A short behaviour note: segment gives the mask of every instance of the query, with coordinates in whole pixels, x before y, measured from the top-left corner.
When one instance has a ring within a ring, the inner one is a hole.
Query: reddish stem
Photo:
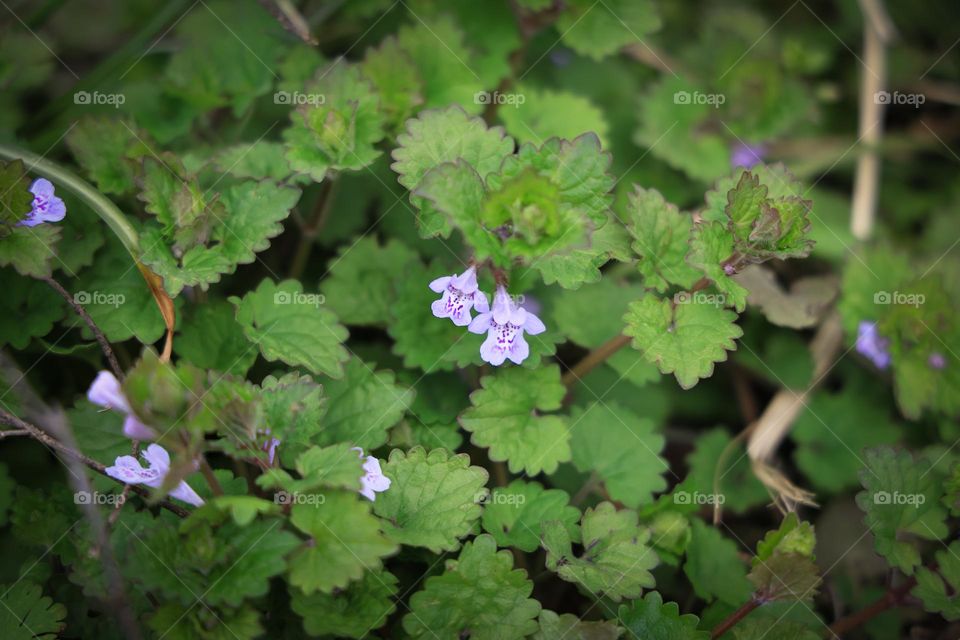
[[[752,596],[751,598],[714,628],[711,634],[711,640],[719,638],[732,628],[740,621],[761,605],[762,601]]]

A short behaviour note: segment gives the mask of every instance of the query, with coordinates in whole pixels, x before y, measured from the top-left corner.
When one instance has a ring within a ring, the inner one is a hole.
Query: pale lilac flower
[[[487,338],[481,346],[480,352],[482,360],[498,367],[507,359],[519,365],[529,356],[529,346],[524,338],[524,332],[535,335],[545,332],[545,325],[538,317],[514,303],[507,291],[502,285],[498,285],[491,311],[480,313],[470,324],[468,330],[473,333],[480,334],[487,331]]]
[[[276,450],[281,443],[279,439],[274,437],[270,437],[261,445],[261,450],[267,452],[270,465],[274,465]],[[267,428],[257,433],[259,433],[270,436],[271,432],[270,428]]]
[[[385,476],[382,472],[379,461],[375,456],[366,456],[363,465],[364,475],[360,477],[362,486],[360,494],[372,501],[375,501],[375,493],[383,492],[389,489],[391,485],[391,480]],[[357,451],[360,458],[364,459],[363,449],[359,447],[355,447],[351,449]]]
[[[889,352],[890,340],[880,335],[875,322],[865,321],[861,321],[858,327],[858,334],[856,342],[856,348],[858,352],[866,357],[879,369],[884,370],[891,364],[891,356]]]
[[[32,227],[47,222],[57,222],[63,219],[66,213],[66,206],[62,199],[54,195],[54,186],[50,181],[43,178],[38,178],[32,183],[30,190],[34,197],[31,210],[24,219],[19,222],[19,226]]]
[[[946,360],[945,356],[941,353],[937,352],[932,352],[928,358],[928,365],[932,368],[937,370],[941,370],[945,368],[946,364]]]
[[[487,298],[478,288],[475,266],[471,266],[461,274],[437,278],[429,284],[430,289],[437,293],[442,293],[441,299],[433,302],[431,308],[435,317],[440,318],[449,318],[458,326],[468,326],[472,320],[470,310],[475,307],[478,312],[485,312],[489,310]]]
[[[150,444],[141,455],[148,464],[149,468],[143,468],[140,462],[132,456],[121,456],[116,458],[114,465],[105,469],[106,474],[127,484],[141,484],[154,488],[161,487],[166,476],[170,469],[170,458],[168,452],[157,444]],[[169,496],[195,506],[202,506],[204,501],[185,481],[181,481],[174,489],[169,492]]]
[[[91,403],[105,408],[119,411],[126,414],[123,427],[123,432],[127,437],[137,440],[150,440],[158,438],[156,432],[150,427],[142,423],[132,411],[127,400],[123,394],[120,383],[110,371],[100,371],[90,387],[87,396]]]
[[[766,151],[765,146],[761,144],[757,145],[752,145],[744,143],[739,143],[732,148],[730,164],[733,168],[742,167],[749,169],[761,162]]]

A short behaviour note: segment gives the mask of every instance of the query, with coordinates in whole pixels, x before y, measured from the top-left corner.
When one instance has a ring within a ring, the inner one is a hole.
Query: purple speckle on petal
[[[941,370],[945,368],[946,364],[946,360],[945,356],[941,353],[937,352],[932,352],[928,358],[928,364],[932,369]]]
[[[856,342],[856,348],[859,353],[867,358],[879,369],[883,370],[890,366],[891,360],[891,356],[889,352],[890,340],[880,335],[875,322],[865,321],[861,321],[858,327],[858,334]]]
[[[434,316],[438,318],[450,318],[456,326],[468,326],[472,319],[470,311],[474,308],[481,312],[487,310],[487,300],[485,295],[477,289],[476,266],[471,266],[460,274],[435,279],[429,286],[434,291],[442,294],[440,299],[433,302],[430,306]]]

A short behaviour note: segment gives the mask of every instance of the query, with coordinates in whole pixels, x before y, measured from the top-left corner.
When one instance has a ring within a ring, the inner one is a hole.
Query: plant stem
[[[723,635],[754,610],[759,607],[763,602],[752,596],[751,598],[714,628],[711,633],[711,640],[715,640]]]
[[[118,380],[122,380],[123,376],[123,372],[118,362],[110,344],[106,337],[87,312],[64,287],[51,276],[43,278],[57,293],[61,295],[86,324],[94,335],[102,350],[114,374]]]
[[[31,437],[45,445],[77,460],[93,470],[119,483],[121,482],[113,478],[106,473],[106,466],[65,445],[36,426],[31,424],[0,408],[0,423],[9,425],[20,431],[27,431]],[[157,504],[181,517],[189,517],[189,512],[185,509],[166,500],[160,500]],[[146,498],[151,498],[151,492],[143,487],[122,483],[136,493]]]
[[[200,471],[211,490],[215,496],[223,496],[224,493],[222,488],[215,476],[212,469],[207,461],[205,457],[200,457]]]
[[[916,577],[911,577],[898,587],[889,590],[877,600],[865,608],[838,620],[831,625],[829,629],[834,636],[840,636],[860,626],[876,616],[893,607],[899,605],[902,600],[917,583]]]
[[[316,238],[328,219],[334,198],[336,181],[336,177],[330,177],[323,184],[323,189],[312,212],[310,220],[302,227],[300,239],[289,272],[289,277],[293,279],[299,279],[305,270]]]
[[[601,364],[618,351],[630,343],[631,338],[625,335],[621,334],[609,340],[589,353],[565,373],[562,378],[562,382],[567,388],[571,387],[597,366]]]

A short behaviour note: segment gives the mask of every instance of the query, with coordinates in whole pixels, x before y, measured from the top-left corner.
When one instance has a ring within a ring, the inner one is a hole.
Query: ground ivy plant
[[[612,639],[660,640],[956,637],[960,564],[955,536],[960,508],[960,340],[955,171],[949,110],[957,70],[942,60],[953,38],[937,10],[871,2],[772,7],[742,0],[685,10],[661,0],[318,1],[132,0],[92,14],[81,3],[11,4],[0,37],[0,423],[0,637],[215,640],[267,638]],[[867,127],[886,107],[889,127]],[[900,28],[898,49],[883,33]]]

